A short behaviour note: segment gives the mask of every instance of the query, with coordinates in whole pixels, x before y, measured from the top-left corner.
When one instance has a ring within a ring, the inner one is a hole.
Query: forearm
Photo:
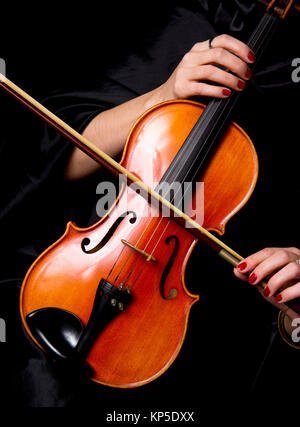
[[[124,147],[127,136],[130,129],[134,123],[143,112],[154,105],[165,100],[166,96],[162,86],[152,91],[131,100],[125,103],[111,109],[103,112],[96,116],[88,125],[83,132],[83,136],[111,157],[115,157],[121,153]],[[85,154],[79,149],[75,148],[72,153],[65,171],[65,178],[68,180],[76,180],[89,175],[96,171],[101,166]]]
[[[127,135],[132,125],[143,112],[154,105],[167,100],[180,98],[181,99],[189,98],[193,96],[203,96],[223,98],[230,96],[232,92],[228,88],[238,91],[244,90],[246,84],[244,80],[249,80],[252,76],[247,64],[255,61],[254,55],[244,43],[227,35],[222,35],[214,38],[214,48],[209,48],[208,41],[197,43],[192,48],[182,59],[167,81],[156,89],[134,99],[102,113],[95,117],[86,128],[82,135],[112,157],[117,156],[123,149]],[[65,178],[69,180],[79,179],[96,171],[100,166],[76,148],[72,154],[65,171]],[[221,65],[226,71],[220,69],[213,64]],[[217,85],[205,83],[208,81],[217,83]]]

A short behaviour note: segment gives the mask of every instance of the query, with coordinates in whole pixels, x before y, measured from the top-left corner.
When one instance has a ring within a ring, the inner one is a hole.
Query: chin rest
[[[95,341],[103,329],[120,313],[124,310],[131,301],[132,297],[129,289],[118,288],[101,278],[97,289],[91,313],[88,321],[85,327],[79,318],[72,313],[63,309],[51,307],[43,308],[32,312],[26,316],[26,321],[32,335],[45,351],[53,355],[58,359],[68,360],[77,364],[85,363],[88,355]]]
[[[84,325],[78,317],[70,312],[62,309],[51,307],[47,307],[31,312],[26,318],[27,324],[33,336],[46,352],[48,352],[57,357],[65,359],[70,357],[75,348],[84,329]]]

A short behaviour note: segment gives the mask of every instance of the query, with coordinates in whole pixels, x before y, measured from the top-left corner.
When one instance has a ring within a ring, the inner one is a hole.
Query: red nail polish
[[[244,90],[246,86],[246,83],[244,81],[240,80],[239,80],[237,84],[237,87],[242,90]]]
[[[247,268],[247,264],[246,262],[242,262],[236,267],[241,271],[242,271],[246,269]]]
[[[279,302],[282,300],[282,295],[280,294],[276,296],[275,299],[278,303]]]
[[[223,89],[222,93],[223,93],[224,96],[230,96],[232,94],[231,90],[227,89]]]
[[[250,69],[247,69],[246,73],[245,74],[245,78],[247,79],[251,79],[252,75],[252,73]]]
[[[249,51],[248,55],[248,59],[252,62],[253,62],[257,59],[256,58],[253,52],[251,51]]]
[[[263,294],[266,298],[267,297],[270,295],[270,290],[268,286],[264,289]]]
[[[249,276],[248,281],[249,283],[253,284],[257,279],[257,275],[253,273]]]

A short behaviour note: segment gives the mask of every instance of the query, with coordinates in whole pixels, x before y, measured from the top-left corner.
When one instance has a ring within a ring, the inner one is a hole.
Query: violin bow
[[[156,201],[159,207],[166,208],[178,222],[182,225],[182,221],[189,225],[189,231],[217,252],[218,255],[235,267],[243,260],[243,257],[236,252],[223,242],[163,197],[125,168],[76,131],[57,116],[2,74],[0,72],[0,85],[4,91],[12,96],[43,120],[99,164],[103,166],[115,175],[125,175],[130,183],[134,183],[140,191],[139,194],[147,200]],[[267,7],[267,12],[277,15],[280,19],[284,19],[294,0],[272,0]],[[258,285],[263,289],[268,285],[263,281]],[[282,310],[287,309],[290,304],[281,304]],[[296,304],[297,310],[300,314],[300,305]]]
[[[219,255],[235,266],[243,259],[241,256],[204,228],[146,184],[104,152],[88,140],[66,123],[2,74],[0,72],[0,86],[8,93],[33,112],[45,122],[56,130],[89,156],[94,160],[109,170],[115,175],[125,175],[130,183],[134,183],[140,191],[139,194],[147,200],[155,200],[159,206],[166,208],[173,214],[174,218],[188,223],[191,233],[206,240],[214,248],[219,250]]]
[[[244,258],[231,248],[168,201],[150,187],[140,180],[133,174],[113,159],[71,127],[10,80],[0,73],[0,87],[33,112],[45,122],[56,130],[94,160],[117,176],[121,174],[125,175],[130,183],[134,183],[141,192],[137,193],[148,201],[156,200],[160,208],[163,207],[173,214],[173,219],[181,224],[185,222],[189,225],[189,230],[192,234],[214,250],[216,253],[235,268]],[[263,289],[267,286],[267,282],[261,281],[258,285]],[[288,310],[289,304],[281,304],[283,312]]]

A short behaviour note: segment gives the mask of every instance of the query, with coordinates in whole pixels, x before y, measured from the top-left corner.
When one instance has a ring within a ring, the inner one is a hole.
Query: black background
[[[238,281],[232,274],[231,268],[200,245],[196,250],[203,260],[201,265],[197,256],[192,257],[186,279],[188,290],[201,294],[200,302],[193,307],[184,345],[174,364],[156,381],[139,389],[127,390],[116,390],[92,383],[87,384],[52,367],[43,372],[42,386],[28,381],[28,389],[22,389],[18,373],[23,366],[19,356],[30,345],[9,335],[16,325],[7,324],[8,342],[0,345],[4,348],[2,368],[7,364],[6,372],[11,390],[2,387],[1,392],[12,406],[39,406],[37,395],[52,393],[58,396],[40,406],[98,407],[102,417],[110,408],[121,411],[128,407],[136,411],[143,408],[205,411],[206,402],[224,401],[233,396],[246,397],[248,393],[267,346],[271,325],[276,317],[275,310],[259,297],[255,289]],[[157,3],[141,5],[126,4],[96,5],[87,3],[62,7],[51,2],[34,7],[16,5],[1,7],[0,56],[6,60],[8,77],[39,100],[56,88],[93,75],[91,63],[95,57],[101,57],[104,69],[143,43],[143,36],[163,23],[171,6],[166,2],[163,7]],[[246,255],[267,246],[299,246],[299,165],[299,83],[276,89],[265,92],[250,90],[234,118],[251,137],[257,150],[260,167],[259,179],[253,195],[244,208],[228,223],[223,240],[240,253]],[[20,189],[20,183],[27,170],[35,166],[35,148],[43,125],[5,94],[0,94],[2,148],[1,157],[1,204],[4,210],[12,194]],[[43,194],[44,199],[33,199],[33,205],[20,206],[2,222],[2,261],[6,264],[3,271],[14,269],[13,277],[20,277],[28,261],[20,269],[13,260],[24,231],[45,236],[40,245],[46,247],[62,234],[67,221],[76,217],[69,218],[59,203],[65,195],[57,189],[57,194]],[[274,358],[270,357],[267,370],[256,395],[266,393],[270,395],[288,381],[287,394],[292,396],[297,377],[295,370],[297,355],[278,340]],[[260,69],[283,60],[299,57],[299,16],[292,12],[271,44]],[[71,191],[83,200],[94,192],[95,186],[86,195],[79,184]],[[15,322],[18,323],[16,291],[6,290],[15,308]],[[0,317],[6,318],[8,303],[1,297]],[[44,361],[36,349],[35,363],[44,366]],[[17,354],[15,367],[8,360],[12,352]],[[10,306],[9,319],[13,319]]]

